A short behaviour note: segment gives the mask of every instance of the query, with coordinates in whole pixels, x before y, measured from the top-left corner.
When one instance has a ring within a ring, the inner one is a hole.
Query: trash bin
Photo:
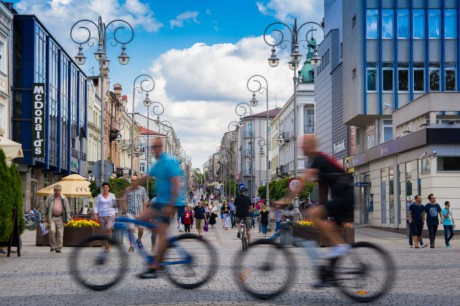
[[[293,244],[293,229],[291,225],[287,222],[281,222],[280,227],[280,244],[284,246],[292,246]]]

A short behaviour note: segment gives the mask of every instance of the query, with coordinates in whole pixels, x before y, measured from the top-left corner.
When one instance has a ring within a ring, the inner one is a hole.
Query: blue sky
[[[171,121],[184,148],[192,158],[193,166],[201,168],[208,156],[215,152],[230,121],[239,119],[233,110],[238,102],[250,100],[251,94],[246,87],[246,82],[252,74],[263,74],[269,82],[269,107],[282,106],[292,93],[292,75],[285,62],[274,69],[269,67],[266,60],[270,55],[270,48],[264,42],[262,36],[265,28],[272,22],[281,21],[291,25],[295,17],[299,22],[312,21],[320,22],[323,15],[323,1],[317,0],[157,0],[15,0],[15,7],[20,13],[35,14],[73,57],[77,51],[77,46],[70,40],[69,33],[73,23],[84,18],[96,21],[99,15],[107,22],[120,18],[128,21],[134,26],[135,38],[126,48],[131,62],[125,66],[118,65],[119,47],[107,47],[110,60],[110,79],[112,84],[119,83],[123,85],[123,93],[129,96],[128,110],[131,110],[133,80],[141,73],[149,74],[154,78],[156,85],[151,95],[151,100],[160,101],[165,105],[164,119]],[[142,96],[137,94],[135,104],[135,112],[147,113],[142,104]],[[84,68],[88,75],[92,74],[92,66],[97,73],[97,63],[89,59]],[[87,58],[92,58],[95,50],[88,47],[84,49]],[[266,106],[262,102],[254,111],[263,112]]]

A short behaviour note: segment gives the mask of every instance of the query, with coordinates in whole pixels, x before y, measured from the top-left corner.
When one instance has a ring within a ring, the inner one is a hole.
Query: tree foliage
[[[111,178],[108,183],[110,184],[110,192],[116,194],[114,195],[118,198],[122,197],[123,194],[126,188],[130,185],[129,181],[123,178]],[[95,181],[91,181],[90,185],[90,189],[92,196],[92,197],[96,197],[97,195],[101,193],[100,187],[97,187]]]
[[[288,177],[277,180],[270,181],[269,187],[270,199],[274,200],[278,200],[287,194],[288,190],[288,182],[292,178]],[[307,183],[301,193],[299,194],[299,198],[303,199],[304,198],[308,198],[310,193],[314,188],[314,183]],[[266,199],[266,185],[258,187],[258,193],[261,198]]]

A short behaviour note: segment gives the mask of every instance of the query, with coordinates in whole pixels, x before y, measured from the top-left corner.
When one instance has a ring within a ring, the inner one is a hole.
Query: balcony
[[[86,161],[87,157],[87,154],[84,152],[80,152],[80,158],[79,159],[83,161]]]
[[[79,151],[75,149],[72,149],[71,154],[71,156],[78,159],[79,157]]]

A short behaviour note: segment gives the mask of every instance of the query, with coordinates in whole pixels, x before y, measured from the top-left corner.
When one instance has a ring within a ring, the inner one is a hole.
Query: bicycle
[[[248,247],[248,241],[247,230],[245,222],[245,218],[242,218],[239,224],[238,234],[238,238],[240,238],[242,243],[242,251],[247,251]]]
[[[24,224],[24,228],[28,230],[32,231],[36,229],[39,223],[39,219],[34,217],[32,217],[27,213],[23,215]]]
[[[105,290],[117,284],[126,275],[128,255],[127,249],[119,240],[103,235],[91,237],[81,243],[73,250],[69,259],[69,266],[72,277],[81,285],[92,290],[99,291]],[[164,260],[161,264],[168,279],[178,287],[186,289],[193,289],[201,286],[210,280],[214,275],[218,264],[216,251],[209,243],[199,236],[192,234],[183,234],[168,238],[168,248],[165,255]],[[117,217],[114,227],[114,237],[120,237],[123,231],[129,239],[129,229],[127,223],[131,223],[143,226],[152,230],[158,226],[152,223],[124,217]],[[154,264],[154,258],[144,249],[139,249],[138,244],[133,245],[146,264]],[[97,248],[90,246],[104,246],[107,242],[111,245],[110,250],[106,253],[103,247]]]
[[[352,244],[349,254],[345,256],[327,260],[325,265],[320,263],[326,260],[321,258],[319,248],[316,242],[294,236],[294,244],[302,246],[307,256],[316,268],[316,273],[320,279],[327,280],[331,286],[336,287],[344,294],[353,300],[359,302],[369,302],[374,301],[386,294],[391,288],[395,278],[393,261],[389,254],[377,245],[367,242],[359,242]],[[289,231],[292,225],[289,221],[287,226],[267,239],[261,239],[253,242],[245,252],[239,252],[234,264],[234,276],[241,289],[257,299],[265,300],[275,297],[289,289],[298,271],[294,258],[288,249],[275,241],[285,231]],[[383,275],[381,283],[377,277],[378,273]]]

